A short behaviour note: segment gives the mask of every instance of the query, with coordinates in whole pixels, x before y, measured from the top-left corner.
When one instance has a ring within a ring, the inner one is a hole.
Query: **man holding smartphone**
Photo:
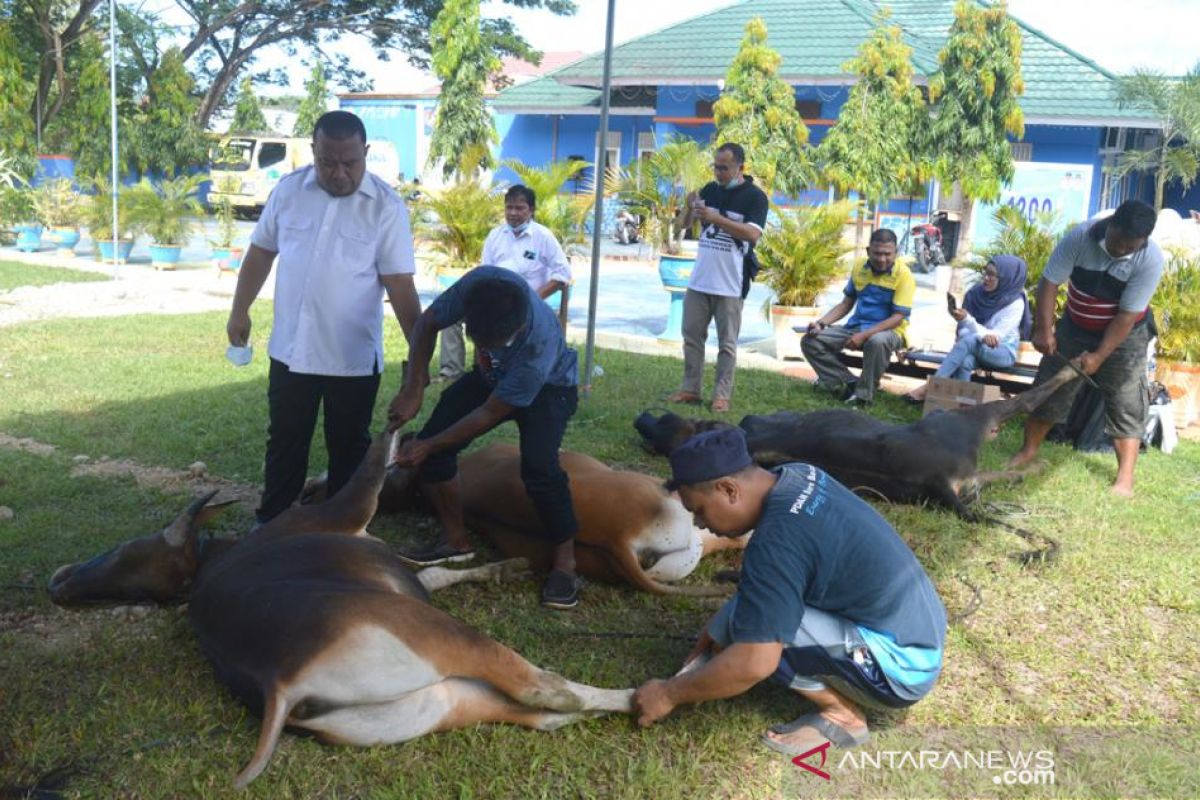
[[[684,227],[699,219],[703,226],[696,259],[685,296],[682,330],[684,341],[684,374],[680,389],[668,398],[669,402],[700,403],[706,343],[710,321],[716,321],[719,349],[711,410],[716,413],[730,412],[743,303],[749,288],[746,270],[747,260],[753,258],[753,248],[762,234],[768,210],[768,197],[744,172],[745,152],[739,144],[725,143],[716,150],[713,166],[715,180],[703,187],[697,196],[690,196]]]

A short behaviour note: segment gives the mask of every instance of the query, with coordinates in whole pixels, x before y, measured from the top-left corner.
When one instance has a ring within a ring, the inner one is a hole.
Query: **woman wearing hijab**
[[[986,264],[982,280],[967,292],[962,307],[951,312],[958,324],[955,344],[935,373],[939,377],[968,380],[977,366],[1002,370],[1015,364],[1019,341],[1029,336],[1033,324],[1025,288],[1027,268],[1024,259],[1011,255],[997,255]],[[924,401],[926,390],[924,385],[905,395],[906,401],[916,405]]]

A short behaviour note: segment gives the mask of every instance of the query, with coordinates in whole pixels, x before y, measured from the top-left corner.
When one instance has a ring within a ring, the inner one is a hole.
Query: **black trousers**
[[[327,491],[330,497],[347,483],[369,448],[371,440],[370,423],[380,381],[380,374],[357,377],[339,377],[294,373],[284,363],[271,359],[268,391],[269,425],[264,474],[264,489],[257,519],[265,523],[291,506],[301,493],[307,474],[309,452],[320,406],[324,404],[324,437],[329,456]]]
[[[568,477],[559,462],[559,453],[568,420],[576,412],[578,397],[577,388],[545,385],[529,407],[517,409],[509,418],[516,422],[519,432],[521,478],[542,524],[544,539],[553,544],[560,544],[574,538],[579,529],[572,504]],[[417,437],[427,439],[445,430],[482,405],[493,392],[477,368],[460,378],[443,392],[431,416]],[[418,473],[421,482],[438,483],[450,480],[456,476],[458,454],[468,443],[457,448],[436,453],[425,460]]]

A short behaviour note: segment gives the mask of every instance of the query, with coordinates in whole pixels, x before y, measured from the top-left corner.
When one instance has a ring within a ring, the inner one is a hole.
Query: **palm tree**
[[[699,189],[711,179],[709,152],[695,141],[684,137],[676,137],[643,161],[639,170],[632,172],[610,167],[605,176],[607,193],[617,195],[633,212],[647,218],[647,234],[660,253],[675,254],[680,253],[683,230],[681,222],[684,216],[687,195]]]
[[[1168,77],[1151,70],[1136,70],[1133,74],[1119,78],[1117,84],[1117,97],[1120,104],[1137,106],[1153,114],[1161,123],[1162,137],[1155,147],[1124,152],[1113,171],[1114,177],[1121,178],[1135,171],[1156,171],[1154,209],[1161,210],[1163,205],[1164,187],[1168,182],[1179,181],[1185,191],[1194,181],[1200,171],[1200,61],[1182,78]]]
[[[454,180],[440,189],[424,191],[419,202],[420,210],[431,212],[432,219],[427,219],[428,215],[418,214],[417,231],[427,239],[438,256],[439,268],[459,270],[471,269],[481,263],[483,245],[489,232],[503,215],[502,195],[482,178],[478,167],[486,153],[486,148],[476,147],[468,150],[459,161]]]

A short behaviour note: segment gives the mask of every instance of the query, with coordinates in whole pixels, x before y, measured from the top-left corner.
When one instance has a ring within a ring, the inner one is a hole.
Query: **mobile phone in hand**
[[[957,309],[957,302],[955,297],[952,293],[948,292],[946,294],[948,313],[953,314]]]

